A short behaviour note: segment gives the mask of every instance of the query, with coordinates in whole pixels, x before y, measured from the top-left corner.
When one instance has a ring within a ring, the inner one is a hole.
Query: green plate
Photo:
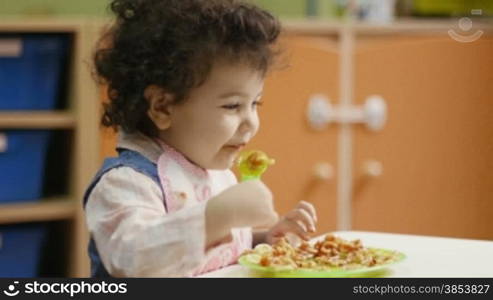
[[[265,267],[252,262],[249,256],[253,254],[242,255],[238,261],[240,265],[244,266],[254,271],[259,277],[282,278],[324,278],[333,277],[337,278],[344,277],[384,277],[390,273],[388,267],[396,264],[404,260],[406,257],[403,253],[387,249],[373,248],[369,248],[374,251],[378,251],[382,254],[390,254],[394,253],[395,259],[385,264],[371,267],[367,267],[348,270],[344,270],[339,268],[334,268],[326,270],[301,269],[291,270],[280,267]]]

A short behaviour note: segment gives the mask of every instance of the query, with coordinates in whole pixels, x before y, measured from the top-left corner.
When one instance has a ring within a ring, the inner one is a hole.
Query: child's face
[[[261,73],[245,65],[239,64],[230,64],[222,63],[214,66],[207,80],[199,87],[193,90],[190,95],[183,103],[172,106],[170,110],[171,126],[160,133],[160,138],[183,154],[190,160],[205,169],[224,169],[229,168],[233,165],[236,155],[250,140],[256,133],[259,127],[259,120],[257,112],[257,105],[262,93],[264,79]]]

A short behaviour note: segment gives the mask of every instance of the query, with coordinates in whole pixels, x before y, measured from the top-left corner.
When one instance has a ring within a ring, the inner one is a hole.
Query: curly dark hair
[[[144,97],[144,89],[150,85],[160,86],[173,95],[176,103],[184,101],[191,90],[201,85],[207,78],[215,61],[220,58],[233,62],[243,62],[265,75],[274,62],[279,52],[275,47],[280,31],[280,21],[268,12],[251,4],[236,0],[113,0],[110,5],[110,9],[116,16],[115,22],[102,37],[94,54],[95,74],[99,82],[107,85],[109,102],[105,104],[102,122],[104,126],[131,132],[139,131],[149,136],[156,136],[157,129],[147,115],[148,103]]]

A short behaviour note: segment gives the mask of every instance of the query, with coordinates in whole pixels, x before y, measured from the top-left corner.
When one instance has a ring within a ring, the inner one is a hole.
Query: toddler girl
[[[269,13],[250,4],[232,0],[113,0],[110,7],[116,15],[116,22],[103,37],[94,57],[96,74],[108,87],[109,102],[105,107],[102,123],[119,131],[118,157],[107,159],[89,186],[84,198],[86,219],[91,236],[89,247],[92,276],[147,277],[167,277],[192,276],[211,271],[234,263],[242,252],[259,243],[272,243],[289,232],[306,239],[315,230],[316,214],[312,205],[303,201],[280,220],[274,210],[271,191],[258,179],[238,183],[230,170],[239,151],[247,145],[260,127],[257,111],[262,93],[264,78],[276,56],[274,45],[280,33],[280,23]]]

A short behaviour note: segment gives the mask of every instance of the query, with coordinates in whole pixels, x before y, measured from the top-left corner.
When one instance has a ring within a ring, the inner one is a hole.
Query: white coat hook
[[[330,180],[334,178],[334,169],[332,165],[330,163],[321,161],[315,164],[313,168],[313,174],[315,178],[322,181],[326,181]]]
[[[381,130],[385,124],[387,117],[387,108],[385,100],[381,96],[375,95],[368,97],[363,106],[347,105],[332,106],[329,99],[325,96],[320,94],[312,96],[309,100],[307,115],[311,127],[318,130],[324,129],[329,123],[364,123],[368,129],[375,131]]]
[[[382,176],[383,172],[383,166],[381,162],[380,161],[372,160],[367,160],[363,165],[363,173],[366,177],[375,178]]]

